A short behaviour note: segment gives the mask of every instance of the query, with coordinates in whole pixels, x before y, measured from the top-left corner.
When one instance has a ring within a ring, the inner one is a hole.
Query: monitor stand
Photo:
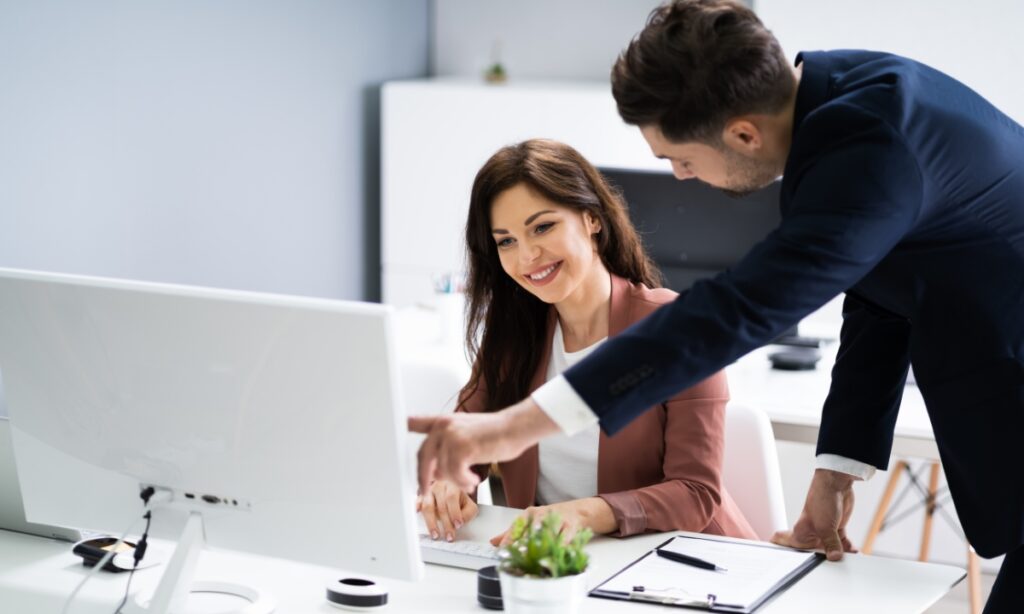
[[[189,511],[185,526],[160,582],[151,596],[146,591],[136,594],[134,603],[125,611],[135,614],[186,614],[186,603],[192,593],[214,593],[228,595],[244,600],[245,604],[229,614],[272,614],[276,605],[268,595],[250,587],[226,582],[193,581],[198,558],[205,545],[205,533],[201,511]]]

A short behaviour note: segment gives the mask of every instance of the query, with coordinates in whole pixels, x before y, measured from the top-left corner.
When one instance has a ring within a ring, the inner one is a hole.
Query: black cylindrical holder
[[[494,610],[503,610],[503,606],[500,581],[498,571],[496,566],[490,566],[479,569],[477,573],[477,595],[478,601],[483,608]]]
[[[384,586],[372,580],[362,578],[348,577],[329,583],[326,588],[326,598],[331,605],[343,609],[355,611],[371,611],[383,608],[388,603],[388,594]]]

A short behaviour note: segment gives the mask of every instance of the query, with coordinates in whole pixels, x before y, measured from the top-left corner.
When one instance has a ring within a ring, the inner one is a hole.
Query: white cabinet
[[[536,137],[552,138],[572,145],[598,167],[669,170],[666,162],[654,158],[637,128],[624,124],[618,115],[608,83],[533,82],[492,85],[466,80],[436,79],[387,83],[382,90],[381,197],[382,286],[383,302],[400,306],[431,299],[433,276],[464,269],[464,228],[472,181],[481,165],[501,146]]]

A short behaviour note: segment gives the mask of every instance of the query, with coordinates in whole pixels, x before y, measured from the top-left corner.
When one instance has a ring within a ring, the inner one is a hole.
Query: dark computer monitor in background
[[[733,266],[757,243],[779,224],[779,181],[743,198],[735,198],[696,180],[680,181],[667,172],[609,169],[600,169],[606,178],[621,190],[629,208],[630,217],[640,233],[648,252],[663,272],[667,287],[679,292],[686,290],[697,280],[712,276]]]
[[[679,181],[669,172],[601,168],[601,173],[621,191],[629,207],[630,217],[640,234],[647,250],[662,272],[666,286],[678,292],[689,289],[697,280],[713,276],[733,266],[780,223],[779,196],[781,182],[776,182],[747,196],[736,198],[697,180]],[[819,340],[799,337],[795,325],[776,341],[794,345],[817,345]]]

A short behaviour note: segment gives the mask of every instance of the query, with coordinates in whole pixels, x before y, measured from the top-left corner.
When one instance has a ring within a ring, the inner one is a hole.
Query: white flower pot
[[[573,614],[577,612],[587,593],[587,572],[555,579],[523,576],[517,576],[499,571],[504,611],[510,614]]]

